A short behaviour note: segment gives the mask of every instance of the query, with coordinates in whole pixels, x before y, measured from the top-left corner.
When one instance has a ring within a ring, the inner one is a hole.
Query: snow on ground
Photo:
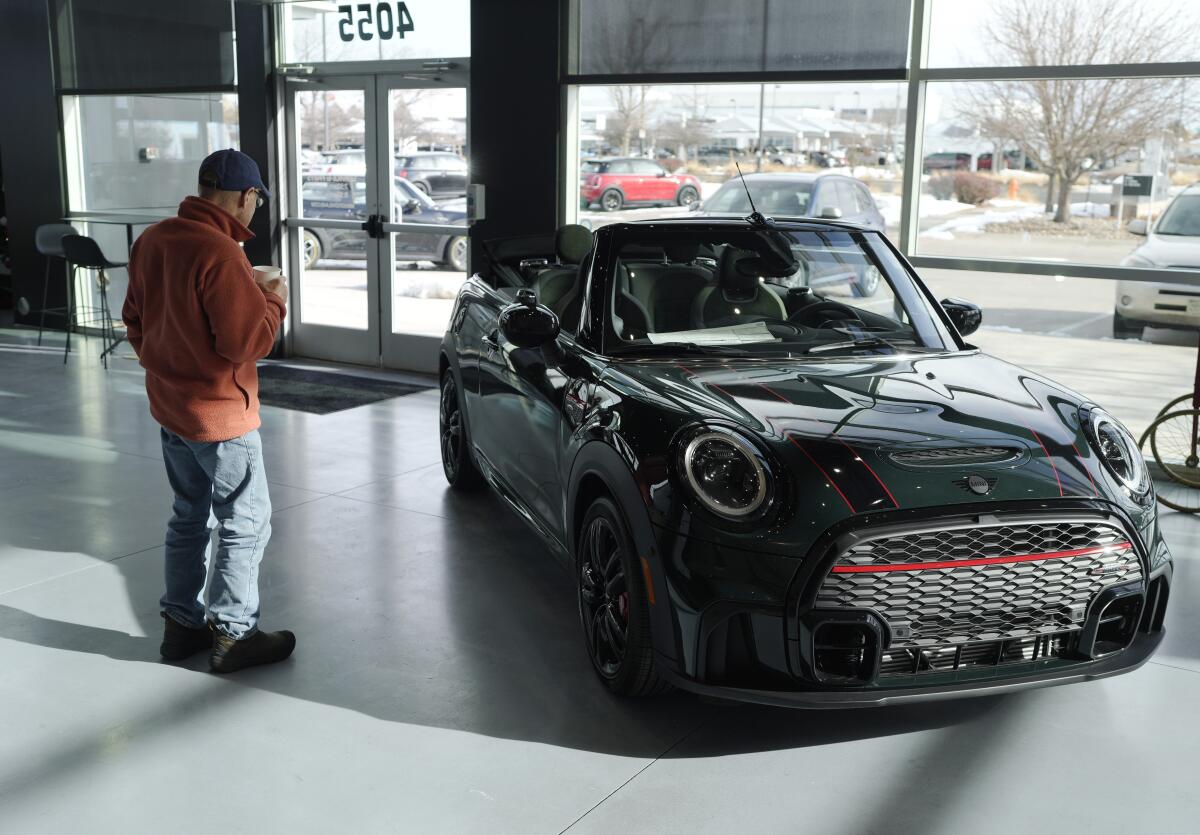
[[[1071,204],[1071,213],[1073,216],[1096,217],[1105,218],[1113,216],[1109,203],[1084,202]]]
[[[952,200],[940,200],[927,195],[922,195],[918,205],[919,214],[921,218],[942,216],[973,209],[972,205]],[[883,215],[887,225],[896,225],[900,223],[902,199],[901,195],[875,194],[873,196]]]
[[[1043,206],[1035,204],[1024,204],[1020,207],[1003,210],[988,208],[951,218],[945,222],[921,232],[921,237],[943,240],[954,240],[957,234],[980,234],[988,224],[1004,223],[1043,214]]]

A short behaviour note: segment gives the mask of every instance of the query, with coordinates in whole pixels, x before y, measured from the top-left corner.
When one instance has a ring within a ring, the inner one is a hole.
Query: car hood
[[[1079,395],[1033,373],[975,351],[904,358],[846,358],[821,362],[695,359],[626,361],[611,370],[648,395],[644,402],[668,403],[679,410],[680,425],[701,419],[735,425],[756,438],[788,476],[794,498],[809,508],[810,524],[827,526],[847,516],[861,513],[978,502],[1114,497],[1118,492],[1095,457],[1080,428],[1079,406],[1086,401]],[[948,449],[972,449],[967,459],[946,458]],[[825,513],[811,513],[811,500],[818,500]],[[1009,452],[986,454],[987,449]]]
[[[1170,236],[1151,234],[1143,244],[1134,250],[1134,254],[1152,261],[1155,265],[1166,267],[1172,266],[1193,268],[1200,267],[1200,237],[1184,236]]]

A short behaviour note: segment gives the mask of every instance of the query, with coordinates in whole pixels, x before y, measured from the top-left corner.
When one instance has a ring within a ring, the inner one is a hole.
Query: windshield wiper
[[[839,342],[816,345],[808,349],[807,353],[812,354],[825,353],[845,349],[876,348],[889,348],[898,353],[902,350],[900,346],[903,342],[913,346],[917,344],[912,340],[901,340],[891,341],[878,336],[868,336]]]
[[[668,342],[643,345],[625,345],[611,349],[609,353],[614,356],[633,355],[690,354],[721,356],[748,357],[754,355],[743,349],[730,346],[704,345],[692,342]]]

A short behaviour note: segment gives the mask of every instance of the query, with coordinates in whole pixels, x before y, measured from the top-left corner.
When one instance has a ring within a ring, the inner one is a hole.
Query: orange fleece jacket
[[[190,196],[181,203],[177,217],[154,224],[141,235],[133,247],[128,267],[129,285],[122,313],[130,342],[146,372],[146,386],[152,417],[167,429],[184,438],[204,442],[230,440],[260,427],[256,361],[270,353],[286,310],[284,302],[255,283],[251,266],[239,243],[254,236],[239,220],[210,201]]]

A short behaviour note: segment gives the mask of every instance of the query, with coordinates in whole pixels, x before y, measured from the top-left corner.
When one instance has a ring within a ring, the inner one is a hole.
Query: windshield
[[[807,215],[812,188],[812,182],[746,180],[756,209],[765,215],[783,217],[790,216],[801,217]],[[726,183],[708,200],[703,205],[703,211],[718,213],[729,213],[744,216],[750,214],[752,210],[744,187],[740,181],[734,180]]]
[[[657,354],[676,348],[681,352],[795,356],[956,350],[957,344],[917,283],[877,233],[846,230],[812,230],[690,225],[614,229],[613,258],[609,270],[605,347],[612,354]]]
[[[1200,194],[1188,194],[1177,197],[1170,205],[1154,229],[1155,233],[1163,235],[1200,236]]]

